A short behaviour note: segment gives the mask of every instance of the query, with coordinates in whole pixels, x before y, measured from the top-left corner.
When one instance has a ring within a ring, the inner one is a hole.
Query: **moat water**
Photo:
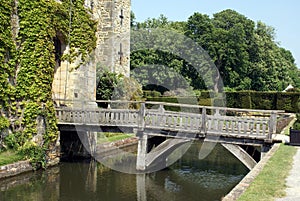
[[[11,178],[0,180],[0,201],[86,201],[210,201],[221,200],[248,172],[247,168],[224,148],[218,144],[209,155],[205,159],[199,160],[198,157],[200,143],[194,143],[181,159],[165,170],[145,175],[137,175],[121,173],[110,169],[96,162],[64,162],[57,166],[44,171],[38,171],[34,173],[27,173]]]

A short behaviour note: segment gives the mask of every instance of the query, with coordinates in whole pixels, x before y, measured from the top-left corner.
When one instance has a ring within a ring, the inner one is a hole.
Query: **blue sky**
[[[297,36],[300,35],[300,0],[225,0],[149,0],[131,0],[132,6],[132,10],[135,14],[138,21],[143,21],[148,18],[157,18],[160,14],[164,14],[169,20],[176,21],[186,21],[194,12],[198,12],[212,16],[212,14],[219,12],[225,9],[232,9],[242,14],[256,22],[261,21],[275,28],[276,32],[276,41],[280,42],[280,46],[284,47],[292,52],[297,64],[298,68],[300,68],[300,38]]]

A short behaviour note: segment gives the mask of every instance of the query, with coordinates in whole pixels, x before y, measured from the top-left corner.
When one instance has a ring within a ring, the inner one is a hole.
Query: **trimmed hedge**
[[[252,106],[252,101],[251,97],[250,92],[227,92],[226,95],[226,105],[227,107],[236,108],[251,108]]]
[[[143,93],[144,97],[150,97],[148,98],[155,97],[160,97],[161,95],[161,93],[157,91],[152,91],[144,90]]]
[[[267,92],[254,92],[256,93],[251,93],[250,96],[252,101],[251,108],[254,109],[259,109],[276,110],[277,108],[277,93]]]
[[[222,98],[222,94],[216,94],[212,93],[214,98],[210,98],[210,92],[201,91],[200,97],[147,97],[147,101],[166,102],[172,103],[195,104],[197,101],[199,105],[208,106],[214,105],[215,106],[225,106],[233,108],[243,108],[256,109],[279,110],[284,110],[287,112],[296,113],[300,113],[300,93],[284,92],[260,92],[250,91],[230,92],[226,92],[226,99]]]
[[[174,103],[185,104],[189,104],[194,105],[198,103],[198,98],[196,97],[153,97],[149,98],[148,96],[147,101],[158,102]],[[166,106],[165,108],[166,110],[175,111],[180,111],[180,108],[178,107],[170,106]]]
[[[279,108],[288,112],[299,113],[300,111],[300,93],[278,93],[277,96],[277,108]]]

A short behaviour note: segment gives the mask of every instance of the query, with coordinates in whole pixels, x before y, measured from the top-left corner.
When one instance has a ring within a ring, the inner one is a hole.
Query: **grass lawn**
[[[0,152],[0,166],[14,163],[15,162],[21,161],[24,158],[20,155],[19,155],[12,151],[7,151],[3,152]]]
[[[98,143],[108,142],[112,142],[124,139],[130,138],[135,136],[134,134],[130,134],[118,133],[98,133]]]
[[[293,162],[293,157],[296,152],[296,148],[291,146],[284,145],[282,144],[277,151],[268,162],[261,172],[250,186],[242,196],[237,201],[270,201],[276,198],[284,197],[285,195],[286,183],[285,179],[286,179],[292,166]]]

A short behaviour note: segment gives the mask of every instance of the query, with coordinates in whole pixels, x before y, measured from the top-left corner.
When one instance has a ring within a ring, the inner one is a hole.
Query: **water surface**
[[[24,174],[13,178],[0,180],[0,201],[14,201],[18,200],[31,201],[52,201],[56,200],[63,201],[116,201],[118,200],[127,201],[212,201],[219,200],[231,190],[244,176],[248,172],[247,168],[225,149],[219,145],[203,160],[198,160],[198,154],[201,144],[196,142],[180,160],[167,169],[158,172],[145,175],[135,175],[122,173],[111,170],[95,162],[76,162],[62,163],[58,166],[47,170]]]

